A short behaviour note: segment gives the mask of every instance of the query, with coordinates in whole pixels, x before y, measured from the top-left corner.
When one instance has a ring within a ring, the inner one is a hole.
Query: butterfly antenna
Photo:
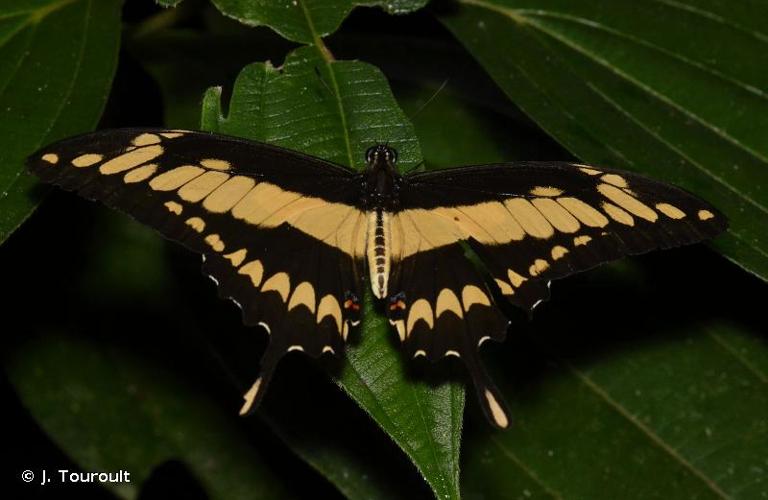
[[[446,78],[434,93],[408,118],[412,119],[415,118],[418,114],[426,108],[437,96],[446,86],[449,81],[449,78]]]

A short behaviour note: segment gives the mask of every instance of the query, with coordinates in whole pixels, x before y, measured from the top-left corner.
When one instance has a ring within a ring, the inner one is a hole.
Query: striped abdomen
[[[375,297],[380,298],[386,297],[388,292],[387,290],[390,268],[390,222],[388,213],[380,209],[376,209],[375,211],[369,212],[368,219],[367,257],[371,286]]]

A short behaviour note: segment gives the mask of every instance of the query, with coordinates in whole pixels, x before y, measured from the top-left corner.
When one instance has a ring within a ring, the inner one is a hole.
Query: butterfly
[[[241,415],[258,407],[279,359],[289,351],[302,351],[313,357],[340,354],[361,317],[361,300],[366,285],[383,306],[408,358],[424,357],[432,361],[451,355],[464,361],[486,417],[497,428],[507,428],[511,420],[503,400],[480,361],[479,348],[486,340],[503,341],[510,322],[497,305],[502,300],[529,311],[549,296],[549,282],[622,256],[699,242],[725,230],[727,219],[711,205],[680,189],[632,173],[564,162],[521,162],[462,167],[401,175],[397,169],[397,150],[382,144],[367,149],[364,172],[269,144],[197,131],[157,129],[116,129],[67,139],[43,148],[28,159],[28,168],[44,181],[121,210],[203,256],[203,271],[217,283],[220,296],[234,301],[241,309],[245,325],[261,325],[271,338],[262,358],[260,375],[245,394]],[[482,265],[467,258],[467,251],[476,253]]]

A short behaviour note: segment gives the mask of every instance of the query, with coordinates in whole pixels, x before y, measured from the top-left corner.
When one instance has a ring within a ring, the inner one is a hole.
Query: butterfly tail
[[[252,414],[259,406],[265,394],[273,374],[278,363],[283,354],[283,350],[277,347],[274,342],[271,342],[262,356],[260,374],[243,396],[244,402],[239,412],[239,416],[246,416]]]
[[[465,360],[470,375],[481,407],[488,421],[498,429],[507,429],[511,424],[510,412],[507,405],[496,386],[491,379],[476,356],[467,356]]]

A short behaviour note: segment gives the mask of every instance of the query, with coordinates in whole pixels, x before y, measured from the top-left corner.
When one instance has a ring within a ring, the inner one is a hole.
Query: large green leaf
[[[227,116],[223,115],[220,101],[221,89],[214,88],[207,93],[203,106],[202,128],[272,143],[358,168],[364,164],[364,151],[374,143],[387,141],[400,151],[400,168],[406,169],[418,163],[421,158],[414,132],[395,102],[381,73],[373,67],[360,62],[328,61],[314,47],[304,47],[290,54],[281,70],[259,63],[245,68],[236,82]],[[360,334],[347,351],[346,361],[338,382],[408,455],[440,499],[458,497],[458,460],[464,400],[463,386],[456,382],[434,384],[407,374],[387,322],[375,312],[372,301],[368,298]]]
[[[732,9],[730,4],[702,0],[682,2],[618,0],[607,2],[574,2],[567,0],[461,0],[438,14],[440,19],[481,63],[503,90],[547,131],[584,161],[641,171],[684,186],[721,208],[732,222],[728,234],[717,239],[714,246],[731,259],[762,278],[768,280],[768,231],[768,144],[764,138],[768,127],[768,35],[756,20],[768,17],[768,4],[751,2]]]
[[[768,448],[768,351],[759,315],[728,299],[735,285],[764,294],[764,286],[719,275],[720,290],[703,290],[691,280],[696,270],[673,272],[696,260],[722,268],[711,255],[703,259],[691,250],[651,258],[651,269],[664,269],[654,280],[650,269],[608,271],[570,280],[561,302],[555,299],[533,324],[514,335],[498,358],[498,373],[517,423],[508,433],[470,432],[464,441],[462,488],[466,497],[479,497],[503,490],[509,498],[724,498],[755,499],[766,495],[765,471]],[[641,311],[654,311],[642,317]],[[617,283],[611,275],[622,277]]]
[[[0,243],[33,211],[41,196],[33,192],[36,182],[24,170],[23,162],[26,156],[42,145],[56,139],[88,130],[96,124],[107,96],[116,64],[120,30],[120,0],[7,0],[0,5]]]
[[[218,407],[187,380],[182,380],[164,367],[148,361],[146,355],[136,356],[122,346],[47,331],[44,337],[26,343],[14,352],[6,367],[18,393],[49,435],[85,470],[129,471],[132,482],[104,484],[123,498],[136,498],[156,467],[172,461],[181,461],[211,499],[260,499],[287,498],[285,489],[266,464],[265,459],[256,447],[243,438],[235,416]]]
[[[393,14],[402,14],[416,10],[425,6],[428,0],[252,0],[212,0],[222,13],[250,26],[268,26],[284,37],[295,42],[312,43],[322,46],[317,40],[335,31],[355,6],[374,6],[379,7]],[[182,0],[157,0],[159,4],[166,6],[175,6]]]

